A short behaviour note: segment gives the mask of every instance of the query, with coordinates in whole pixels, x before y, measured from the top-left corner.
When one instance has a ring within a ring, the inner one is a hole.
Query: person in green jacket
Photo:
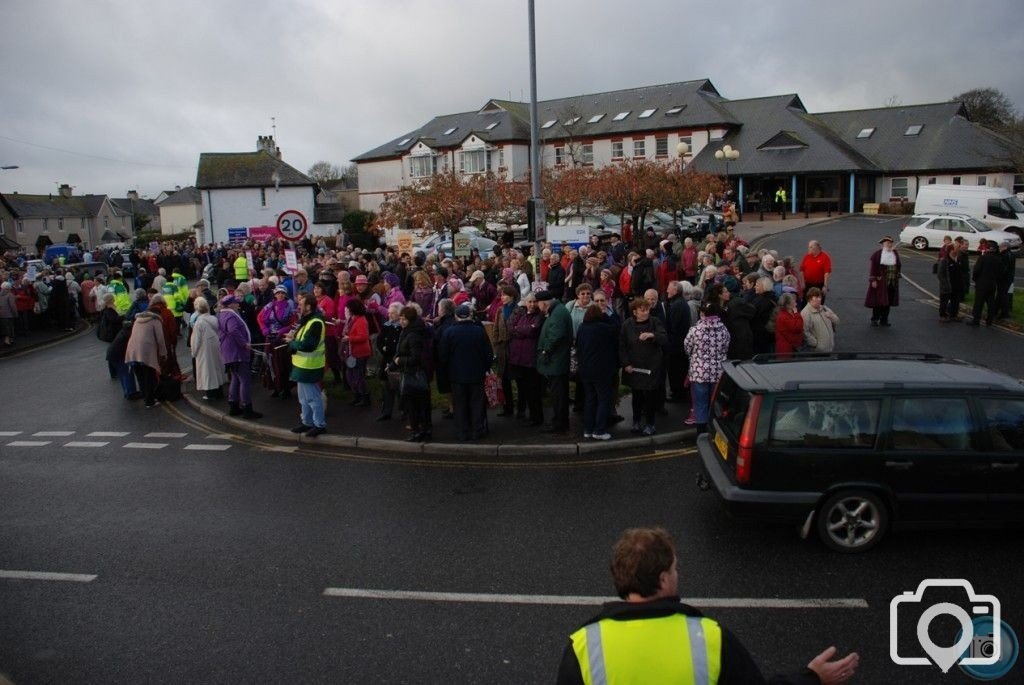
[[[179,268],[175,267],[172,273],[171,282],[175,290],[175,295],[173,303],[169,300],[167,304],[171,308],[174,315],[180,322],[183,318],[186,304],[189,299],[189,291],[187,279],[181,274]]]
[[[240,284],[249,280],[250,279],[250,275],[247,258],[244,252],[239,252],[233,263],[233,268],[236,284]]]
[[[120,272],[114,272],[111,277],[108,286],[114,297],[114,307],[119,315],[125,316],[131,307],[131,296]]]
[[[571,316],[565,306],[548,291],[540,291],[536,296],[538,307],[546,317],[538,339],[536,368],[538,372],[548,380],[553,413],[551,425],[541,430],[552,433],[565,433],[569,427],[568,387],[569,383],[570,350],[573,340],[573,328]]]

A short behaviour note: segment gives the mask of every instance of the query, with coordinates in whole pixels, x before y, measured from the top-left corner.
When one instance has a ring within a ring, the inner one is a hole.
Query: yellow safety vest
[[[121,279],[112,279],[109,284],[115,298],[114,303],[115,309],[120,315],[124,316],[130,309],[132,300],[128,292],[126,284]]]
[[[603,619],[596,623],[589,624],[572,634],[571,639],[585,685],[639,685],[649,683],[689,685],[715,685],[718,681],[721,669],[722,630],[713,619],[673,614],[665,617],[630,620]]]
[[[249,279],[248,262],[244,254],[237,257],[233,264],[235,279],[239,284]]]
[[[296,368],[306,370],[311,370],[322,369],[326,366],[325,351],[325,335],[326,329],[323,319],[312,318],[303,325],[298,331],[295,338],[296,341],[303,341],[309,332],[313,324],[320,324],[324,329],[321,333],[320,339],[317,348],[311,352],[295,351],[292,356],[292,365]]]

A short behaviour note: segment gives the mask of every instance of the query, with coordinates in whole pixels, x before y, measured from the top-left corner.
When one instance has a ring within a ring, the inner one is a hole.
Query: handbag
[[[388,389],[395,391],[400,391],[401,385],[401,373],[397,371],[385,371],[385,377]]]
[[[404,397],[410,395],[427,393],[429,388],[425,373],[418,370],[413,372],[404,372],[401,374],[400,389],[400,395]]]
[[[495,408],[503,405],[505,399],[502,387],[502,382],[498,375],[492,371],[488,371],[484,378],[484,390],[486,399],[489,408]]]

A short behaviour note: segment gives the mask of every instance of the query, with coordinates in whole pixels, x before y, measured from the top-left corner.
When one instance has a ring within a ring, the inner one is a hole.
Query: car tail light
[[[750,480],[757,424],[762,401],[762,395],[754,395],[751,399],[749,408],[743,424],[738,444],[735,475],[738,483],[747,484]]]

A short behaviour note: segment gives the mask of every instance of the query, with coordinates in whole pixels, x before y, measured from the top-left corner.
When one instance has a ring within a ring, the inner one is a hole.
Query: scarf
[[[887,250],[883,248],[880,255],[880,265],[885,266],[896,266],[896,253],[892,250]]]

